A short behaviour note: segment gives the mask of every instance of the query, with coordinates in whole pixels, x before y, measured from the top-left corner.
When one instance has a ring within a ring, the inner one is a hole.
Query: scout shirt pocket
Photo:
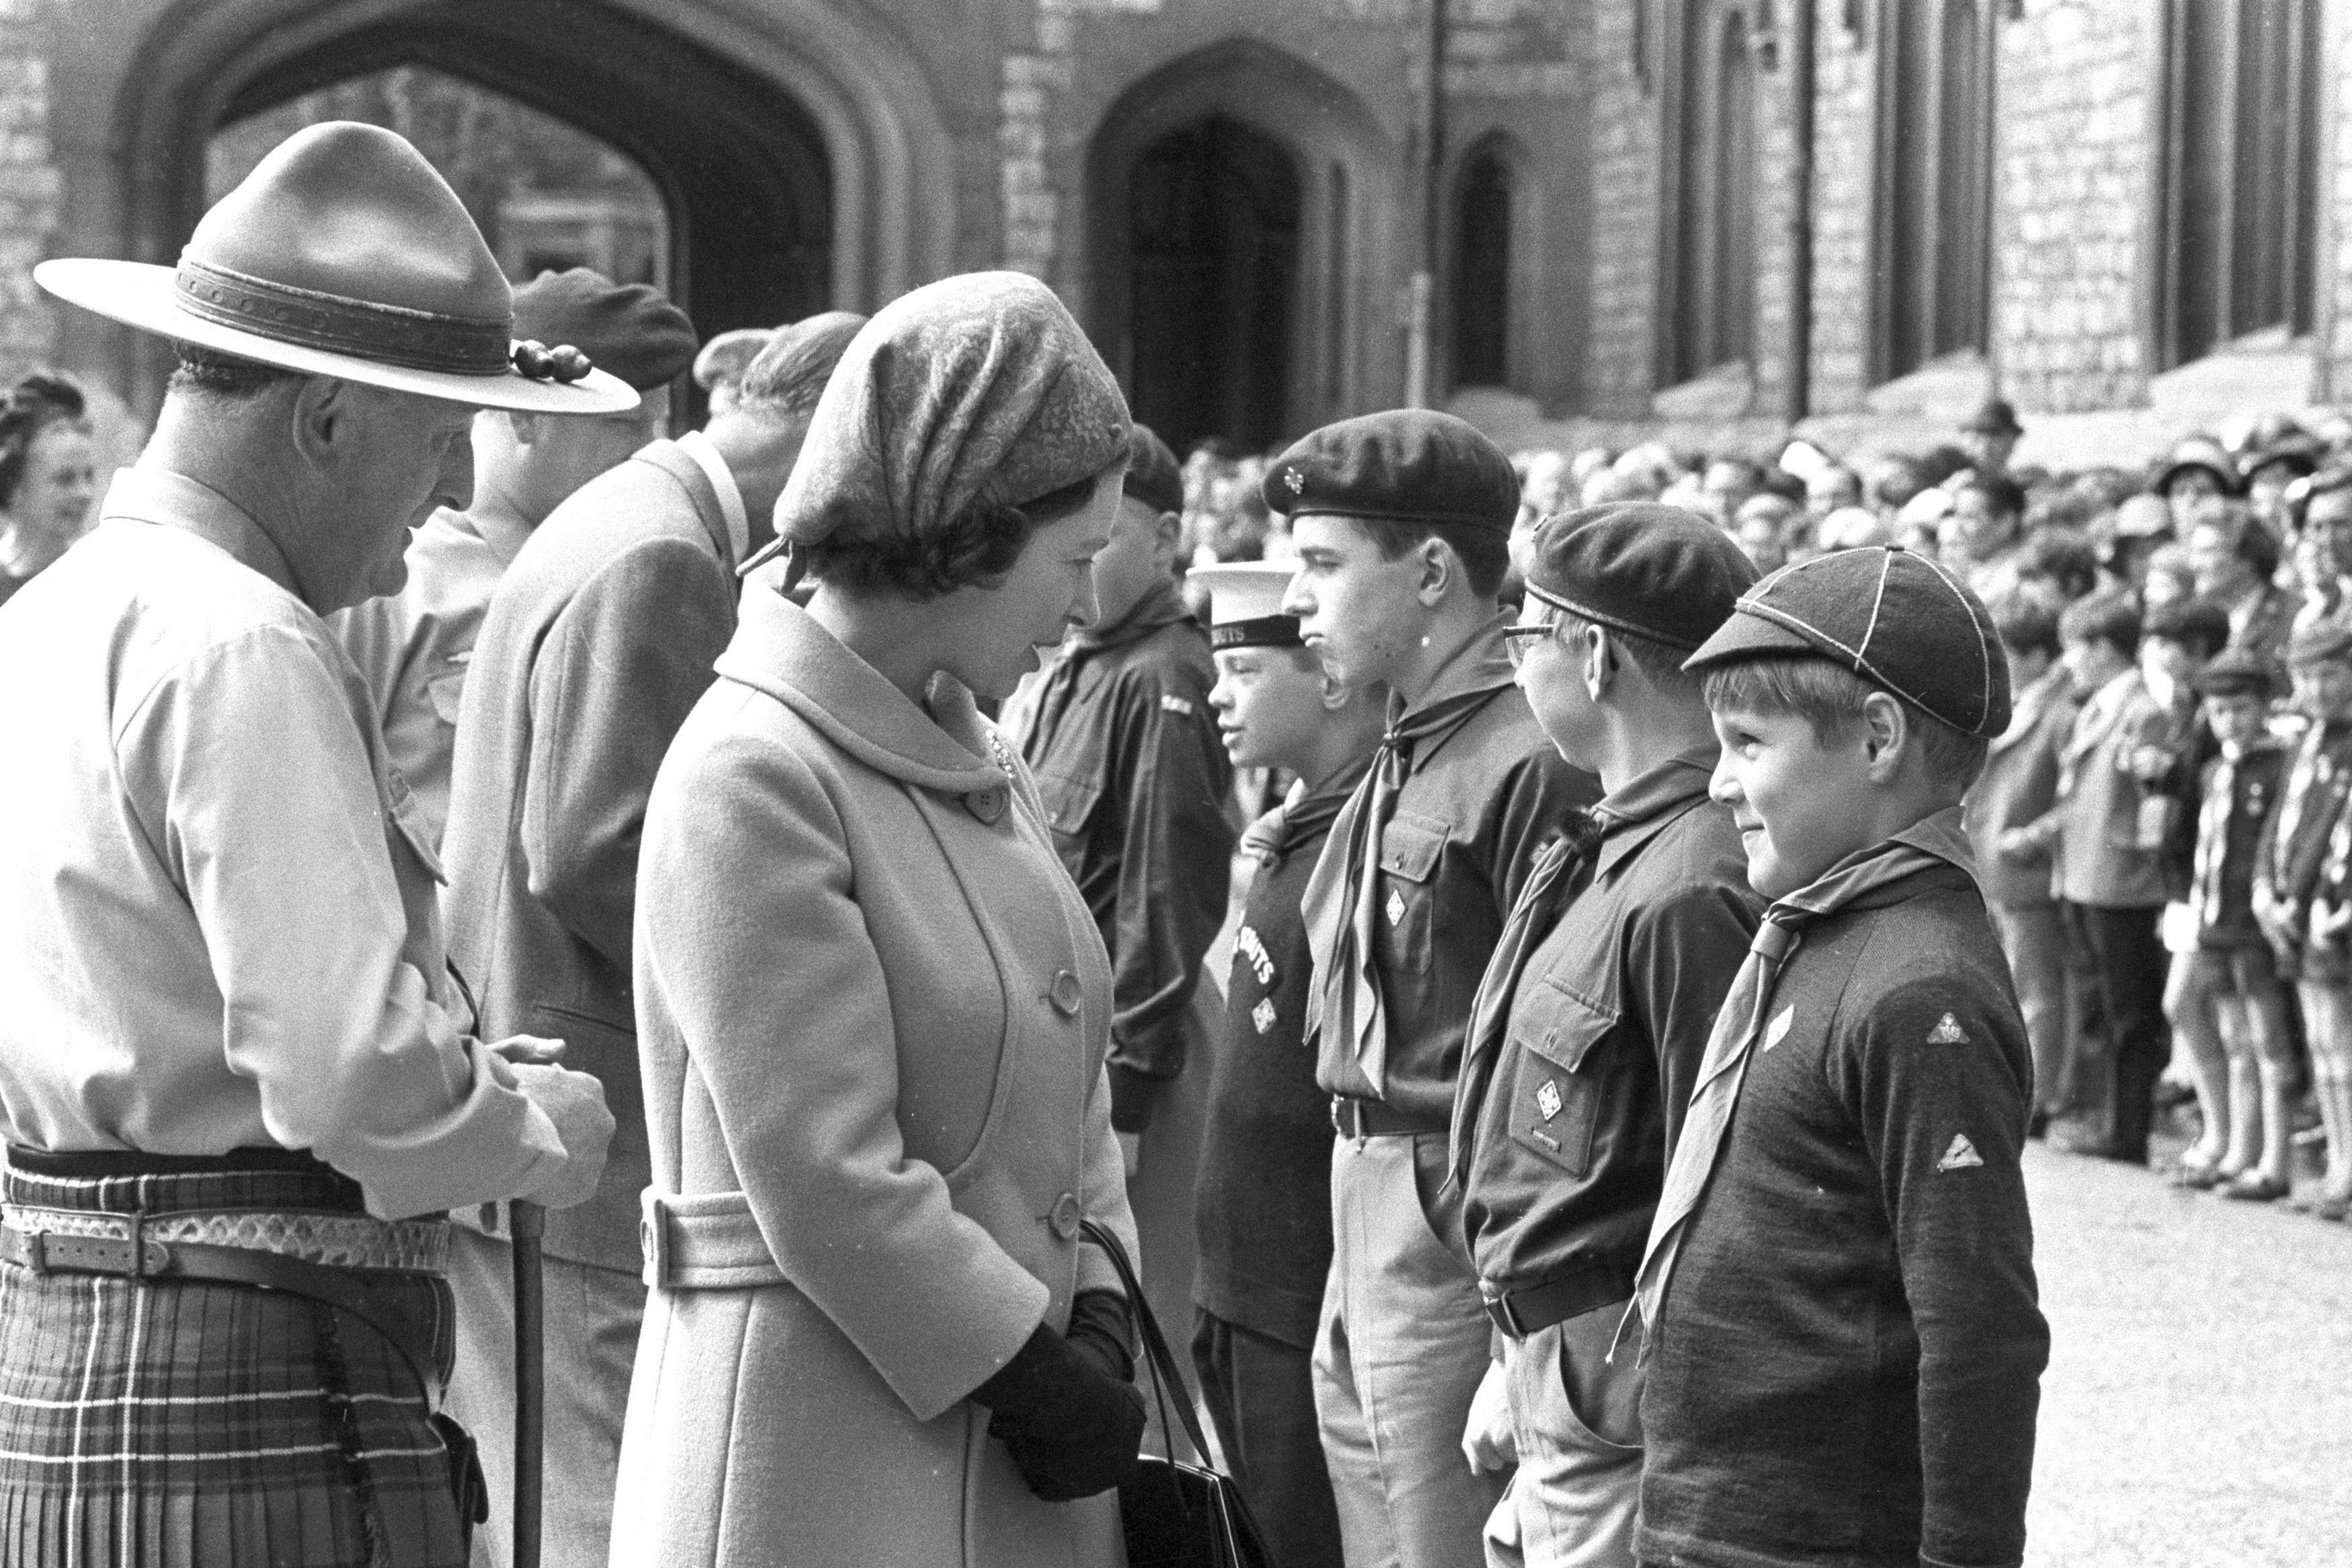
[[[1034,772],[1034,780],[1057,849],[1066,854],[1084,841],[1104,790],[1100,779],[1076,779],[1048,772]]]
[[[1434,879],[1449,832],[1448,823],[1400,811],[1382,828],[1375,894],[1380,962],[1388,971],[1419,974],[1428,970],[1433,958],[1435,892]]]
[[[1589,1167],[1607,1056],[1591,1058],[1592,1048],[1619,1024],[1618,1009],[1576,994],[1548,977],[1523,991],[1514,1004],[1507,1042],[1510,1070],[1507,1124],[1513,1141],[1573,1176],[1583,1176]]]

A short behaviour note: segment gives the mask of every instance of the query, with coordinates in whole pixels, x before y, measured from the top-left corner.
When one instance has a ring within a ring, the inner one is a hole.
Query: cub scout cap
[[[1683,666],[1693,673],[1749,658],[1809,653],[1827,658],[1925,713],[1973,737],[1996,737],[2007,727],[2011,709],[2007,665],[1987,610],[1975,594],[1927,558],[1896,545],[1845,550],[1792,564],[1764,579],[1738,601],[1734,613]]]
[[[2339,660],[2352,654],[2352,622],[2337,620],[2315,622],[2292,633],[2286,654],[2291,665],[2305,666]]]
[[[1269,509],[1290,516],[1337,515],[1372,519],[1487,528],[1507,535],[1517,515],[1520,486],[1505,453],[1475,427],[1456,417],[1427,410],[1392,410],[1328,424],[1294,443],[1268,469],[1260,488]]]
[[[1210,594],[1210,640],[1213,650],[1255,646],[1291,647],[1303,644],[1297,617],[1280,612],[1281,600],[1295,572],[1292,566],[1280,562],[1249,561],[1195,568],[1187,574],[1189,581],[1203,586]]]
[[[1650,503],[1617,503],[1585,508],[1545,518],[1536,528],[1525,587],[1536,598],[1580,619],[1688,653],[1696,649],[1725,623],[1741,595],[1758,581],[1755,567],[1719,526],[1685,508]]]
[[[620,285],[586,267],[560,271],[545,271],[513,292],[516,339],[577,346],[596,364],[641,392],[663,385],[690,368],[696,359],[698,338],[688,318],[656,289],[642,284]]]
[[[1139,423],[1130,426],[1129,461],[1123,482],[1123,492],[1146,503],[1160,513],[1183,513],[1184,493],[1181,469],[1171,450],[1154,432]]]
[[[2244,649],[2227,649],[2210,661],[2197,674],[2192,684],[2199,694],[2210,696],[2253,695],[2267,699],[2274,694],[2275,683],[2272,667],[2257,655]]]

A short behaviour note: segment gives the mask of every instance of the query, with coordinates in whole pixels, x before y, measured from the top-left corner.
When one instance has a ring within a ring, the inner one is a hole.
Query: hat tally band
[[[494,377],[507,371],[511,346],[511,319],[452,315],[333,295],[262,278],[183,254],[174,275],[174,291],[182,308],[202,320],[315,350],[350,354],[413,370]]]

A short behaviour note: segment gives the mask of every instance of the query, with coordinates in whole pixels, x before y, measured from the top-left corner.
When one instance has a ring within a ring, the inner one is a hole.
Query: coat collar
[[[634,453],[631,461],[646,463],[669,475],[689,494],[698,518],[721,560],[731,573],[741,558],[733,546],[726,513],[718,492],[703,465],[676,442],[665,438],[654,442]]]
[[[1711,746],[1694,749],[1661,764],[1625,783],[1592,809],[1603,832],[1596,856],[1595,876],[1605,876],[1685,812],[1706,803],[1717,747]]]
[[[935,680],[928,713],[840,643],[807,612],[763,581],[748,585],[736,633],[715,667],[719,675],[770,695],[797,714],[845,751],[888,776],[924,788],[961,795],[1006,786],[1007,771],[990,759],[995,751],[992,735],[964,686],[942,675]]]

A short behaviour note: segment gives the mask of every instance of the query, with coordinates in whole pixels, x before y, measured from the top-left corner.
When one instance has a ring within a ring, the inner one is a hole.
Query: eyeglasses
[[[1506,651],[1513,667],[1522,665],[1528,652],[1537,640],[1549,638],[1558,629],[1558,621],[1549,621],[1534,624],[1515,624],[1502,629]]]

